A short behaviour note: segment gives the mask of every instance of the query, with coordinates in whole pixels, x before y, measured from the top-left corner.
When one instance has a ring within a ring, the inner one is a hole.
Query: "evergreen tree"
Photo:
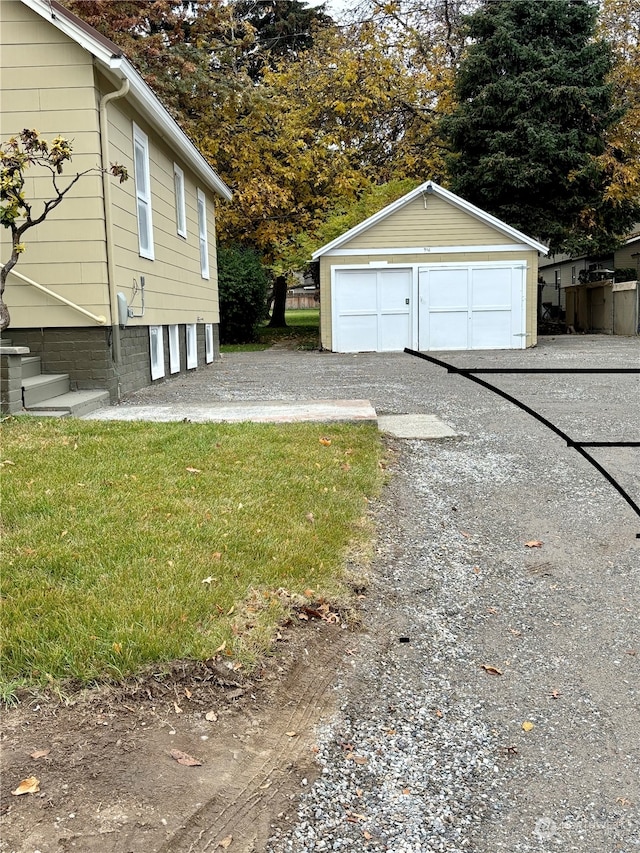
[[[455,90],[458,106],[444,121],[442,129],[454,152],[449,162],[452,190],[517,228],[548,242],[552,250],[603,252],[615,245],[639,214],[638,206],[631,202],[606,199],[607,173],[597,158],[604,152],[606,130],[620,117],[612,107],[612,91],[606,80],[612,61],[609,45],[594,37],[598,6],[588,0],[484,0],[482,6],[466,20],[472,42],[456,76]]]

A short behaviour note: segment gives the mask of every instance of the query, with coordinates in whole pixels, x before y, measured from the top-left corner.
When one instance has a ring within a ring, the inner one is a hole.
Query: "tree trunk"
[[[271,318],[269,323],[269,327],[276,328],[286,328],[285,313],[287,290],[286,276],[279,276],[275,279],[274,286],[274,296],[272,313]]]

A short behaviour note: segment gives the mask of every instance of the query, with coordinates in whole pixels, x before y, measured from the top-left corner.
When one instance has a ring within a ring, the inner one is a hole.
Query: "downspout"
[[[121,350],[120,329],[118,321],[117,291],[115,276],[115,263],[113,243],[113,230],[111,188],[112,182],[108,169],[109,160],[108,155],[109,142],[108,137],[108,128],[107,105],[112,101],[126,96],[129,91],[130,85],[128,78],[123,78],[121,88],[103,96],[100,101],[99,114],[101,145],[103,192],[105,215],[106,243],[107,255],[107,267],[113,348],[113,355],[117,370],[121,361]],[[118,384],[118,398],[120,393]]]

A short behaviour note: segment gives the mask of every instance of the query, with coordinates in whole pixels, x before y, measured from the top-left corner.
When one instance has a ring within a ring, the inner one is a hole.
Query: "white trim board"
[[[390,248],[372,248],[336,249],[328,251],[325,256],[330,257],[373,256],[386,255],[390,256],[403,255],[436,254],[504,252],[515,252],[528,251],[531,247],[524,244],[494,244],[492,245],[448,246],[414,247]]]

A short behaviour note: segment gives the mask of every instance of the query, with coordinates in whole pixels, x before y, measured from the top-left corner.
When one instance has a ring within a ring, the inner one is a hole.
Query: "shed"
[[[536,345],[538,255],[547,253],[547,247],[430,180],[314,252],[313,260],[320,263],[321,347],[337,352],[400,351],[406,347],[422,350],[518,349]]]

